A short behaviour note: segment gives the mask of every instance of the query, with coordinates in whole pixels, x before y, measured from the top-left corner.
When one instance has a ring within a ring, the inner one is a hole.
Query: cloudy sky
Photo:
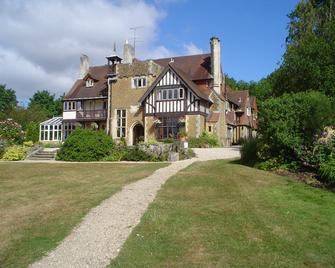
[[[222,62],[224,70],[238,79],[257,80],[269,73],[275,68],[282,55],[286,33],[287,15],[298,0],[284,0],[225,1],[157,0],[126,0],[122,1],[102,0],[0,0],[0,25],[2,25],[0,33],[0,83],[16,90],[19,100],[25,101],[37,90],[47,89],[57,95],[67,91],[79,74],[79,58],[82,53],[89,55],[91,65],[105,64],[105,56],[111,53],[115,42],[120,55],[122,45],[127,38],[131,41],[133,32],[129,28],[140,26],[137,31],[138,41],[136,56],[143,59],[192,54],[207,52],[209,48],[209,38],[214,35],[219,36],[222,41]]]

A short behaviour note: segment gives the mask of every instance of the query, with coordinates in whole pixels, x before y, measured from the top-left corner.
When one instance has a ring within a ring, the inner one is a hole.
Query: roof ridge
[[[177,58],[188,57],[198,56],[211,55],[211,53],[202,53],[198,54],[186,55],[177,56],[173,56],[161,58],[155,58],[151,60],[161,60],[175,58],[173,59]]]

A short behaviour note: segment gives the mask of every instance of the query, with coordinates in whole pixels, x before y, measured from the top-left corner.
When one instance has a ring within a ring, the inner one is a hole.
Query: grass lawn
[[[0,162],[0,267],[24,267],[38,259],[46,252],[55,247],[71,230],[91,208],[121,189],[124,185],[150,175],[153,171],[167,165],[162,163],[142,164],[96,163],[64,164],[57,163],[53,164],[41,163],[22,163]]]
[[[196,163],[169,179],[160,191],[156,200],[152,203],[139,224],[126,242],[118,257],[112,261],[110,267],[335,267],[335,194],[308,186],[284,177],[224,161],[219,161]]]

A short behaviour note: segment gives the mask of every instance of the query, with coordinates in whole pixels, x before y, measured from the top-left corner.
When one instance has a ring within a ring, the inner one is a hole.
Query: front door
[[[133,145],[135,145],[139,143],[139,142],[144,140],[144,127],[140,124],[138,124],[133,127]]]

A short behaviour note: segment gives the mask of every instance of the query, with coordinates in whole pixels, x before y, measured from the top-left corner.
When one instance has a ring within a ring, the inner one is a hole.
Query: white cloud
[[[200,54],[204,53],[202,49],[198,47],[192,42],[188,43],[183,45],[183,46],[185,50],[185,52],[187,55],[191,55]]]
[[[126,39],[130,39],[132,34],[129,28],[135,26],[144,26],[137,31],[140,42],[136,53],[142,58],[148,57],[153,58],[169,56],[173,53],[163,46],[154,46],[157,40],[158,23],[166,15],[154,6],[147,3],[142,0],[115,1],[105,0],[53,0],[49,1],[37,0],[0,0],[0,23],[2,27],[0,33],[0,83],[4,83],[16,90],[18,97],[24,99],[30,96],[35,90],[47,89],[55,93],[62,93],[68,90],[79,74],[79,58],[82,53],[88,54],[92,65],[105,63],[105,56],[112,52],[113,43],[116,42],[119,54],[122,54],[122,45]]]

